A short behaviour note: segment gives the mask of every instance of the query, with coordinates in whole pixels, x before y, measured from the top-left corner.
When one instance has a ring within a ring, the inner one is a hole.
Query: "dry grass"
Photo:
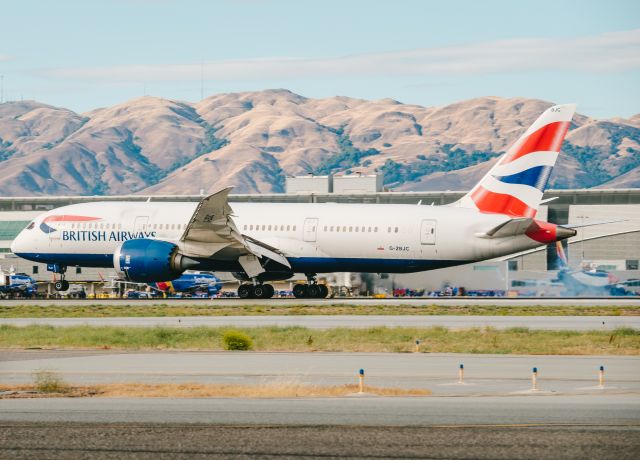
[[[284,398],[307,397],[341,397],[353,394],[359,391],[358,385],[321,386],[286,382],[257,385],[233,385],[188,383],[180,384],[148,384],[124,383],[87,386],[68,387],[64,393],[44,392],[38,392],[36,385],[8,386],[0,386],[0,391],[17,391],[28,392],[35,391],[38,393],[20,393],[1,397],[7,399],[13,398],[54,397],[103,397],[136,398],[209,398],[215,397],[224,398]],[[431,390],[421,389],[407,389],[364,386],[364,393],[380,396],[427,396],[431,394]]]
[[[34,373],[35,390],[42,393],[59,394],[66,394],[69,390],[69,386],[64,380],[52,371],[40,370]]]
[[[0,318],[27,317],[33,318],[52,317],[137,317],[224,316],[283,315],[488,315],[513,316],[640,316],[640,306],[535,306],[483,305],[412,305],[408,303],[404,305],[359,305],[355,299],[353,304],[347,305],[326,303],[321,305],[301,305],[292,300],[291,305],[224,305],[215,301],[202,301],[194,304],[186,300],[180,304],[169,304],[141,305],[133,301],[128,305],[114,305],[106,301],[89,301],[85,304],[77,305],[54,304],[41,306],[27,305],[0,305]]]

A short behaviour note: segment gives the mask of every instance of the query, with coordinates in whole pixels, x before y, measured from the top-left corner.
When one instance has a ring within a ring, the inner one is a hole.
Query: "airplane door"
[[[303,237],[303,241],[308,242],[316,242],[317,227],[318,223],[318,218],[306,218],[304,222]]]
[[[142,232],[146,231],[149,218],[148,216],[138,216],[135,218],[134,225],[134,231],[135,233]]]
[[[436,245],[436,232],[437,224],[436,220],[426,219],[421,221],[421,228],[420,239],[422,245]]]

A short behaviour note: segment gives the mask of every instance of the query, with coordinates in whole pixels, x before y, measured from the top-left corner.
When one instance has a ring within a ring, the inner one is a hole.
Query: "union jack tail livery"
[[[556,244],[556,250],[558,258],[559,259],[561,268],[568,268],[568,260],[564,251],[564,249],[561,241],[557,241]]]
[[[503,214],[515,217],[535,217],[537,212],[552,169],[555,164],[575,110],[576,104],[556,105],[546,110],[501,158],[473,189],[455,205],[462,207],[477,209],[482,212]]]

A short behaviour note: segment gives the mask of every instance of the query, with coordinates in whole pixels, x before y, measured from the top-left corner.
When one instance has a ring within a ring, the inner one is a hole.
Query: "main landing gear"
[[[60,274],[60,280],[59,280],[54,283],[54,289],[57,291],[66,291],[70,288],[69,282],[65,280],[65,278],[66,266],[58,266],[56,272]]]
[[[243,299],[247,299],[251,298],[258,299],[267,299],[273,297],[275,291],[272,285],[268,284],[241,284],[238,289],[238,296]]]
[[[329,293],[327,286],[323,284],[318,284],[316,278],[316,274],[306,274],[308,280],[308,284],[296,284],[293,289],[294,297],[299,298],[326,298]]]

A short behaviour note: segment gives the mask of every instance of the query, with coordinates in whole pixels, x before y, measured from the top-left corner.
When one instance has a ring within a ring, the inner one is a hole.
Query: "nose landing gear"
[[[68,281],[65,280],[65,274],[67,267],[65,266],[55,266],[55,272],[60,274],[60,280],[56,281],[54,284],[54,289],[57,291],[64,291],[68,290],[70,286]]]

